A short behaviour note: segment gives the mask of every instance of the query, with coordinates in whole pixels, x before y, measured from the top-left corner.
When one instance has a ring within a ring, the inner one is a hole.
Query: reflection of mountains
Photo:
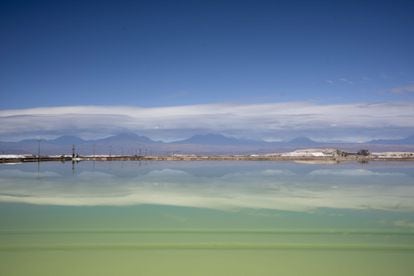
[[[148,173],[154,170],[162,170],[166,168],[174,170],[180,170],[195,176],[206,177],[220,177],[229,174],[240,172],[245,172],[272,169],[282,169],[287,170],[299,176],[309,174],[316,170],[326,168],[330,171],[336,168],[358,169],[369,166],[369,171],[376,172],[392,171],[410,175],[414,177],[413,162],[372,162],[368,165],[362,165],[354,163],[330,164],[303,164],[295,162],[253,161],[244,161],[240,162],[230,161],[152,161],[128,161],[106,162],[91,162],[78,162],[74,168],[76,175],[82,172],[99,171],[121,178],[128,178]],[[41,175],[47,171],[58,174],[63,177],[73,177],[70,161],[65,163],[27,163],[18,165],[21,172],[36,172]]]
[[[182,164],[177,167],[147,166],[134,171],[129,164],[122,168],[118,165],[111,169],[99,168],[93,171],[86,165],[80,167],[75,176],[68,176],[51,167],[40,172],[23,170],[17,167],[1,167],[0,172],[0,201],[52,205],[116,205],[155,204],[222,209],[257,208],[304,211],[320,208],[371,209],[414,211],[414,185],[413,176],[399,169],[382,170],[349,166],[338,166],[332,167],[314,166],[312,170],[301,170],[301,165],[266,163],[255,162],[251,167],[247,164],[240,166],[219,166],[224,163],[210,164],[216,168],[217,172],[211,167],[181,168]]]

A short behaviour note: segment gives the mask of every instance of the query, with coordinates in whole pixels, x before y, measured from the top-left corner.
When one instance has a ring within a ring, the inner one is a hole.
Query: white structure
[[[296,150],[292,152],[282,153],[281,156],[286,157],[333,157],[337,156],[337,150],[335,149],[299,149],[301,150]]]
[[[18,154],[1,154],[0,157],[2,159],[12,159],[25,158],[32,157],[32,155]]]

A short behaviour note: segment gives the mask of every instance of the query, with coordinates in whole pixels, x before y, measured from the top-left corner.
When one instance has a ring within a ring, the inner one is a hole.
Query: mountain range
[[[336,143],[318,142],[306,137],[297,137],[291,140],[279,142],[270,142],[236,138],[226,136],[219,134],[198,134],[186,139],[178,141],[170,142],[155,141],[145,136],[141,136],[133,133],[122,133],[102,139],[89,140],[85,140],[75,136],[61,136],[55,139],[45,140],[28,139],[15,142],[0,142],[0,153],[27,153],[36,154],[40,151],[41,154],[68,154],[72,152],[72,145],[74,145],[77,153],[85,154],[154,154],[188,153],[217,154],[224,153],[229,154],[252,153],[260,153],[292,150],[300,148],[319,147],[332,147],[344,149],[354,150],[362,148],[367,148],[373,151],[398,150],[414,150],[414,136],[410,136],[402,139],[394,140],[373,140],[363,143]]]

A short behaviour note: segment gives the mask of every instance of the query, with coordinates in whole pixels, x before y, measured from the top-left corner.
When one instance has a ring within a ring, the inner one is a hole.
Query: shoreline
[[[177,155],[164,156],[160,155],[146,156],[139,156],[135,155],[129,156],[125,155],[123,156],[79,156],[74,158],[70,156],[32,156],[22,157],[0,158],[0,163],[4,164],[17,163],[40,162],[70,162],[93,161],[97,161],[101,162],[108,161],[295,161],[307,163],[315,162],[320,163],[337,163],[353,161],[364,163],[371,161],[414,161],[414,155],[410,156],[389,156],[387,157],[374,155],[362,156],[355,155],[345,156],[337,156],[333,157],[329,156],[293,156],[271,155],[183,155],[175,156]]]

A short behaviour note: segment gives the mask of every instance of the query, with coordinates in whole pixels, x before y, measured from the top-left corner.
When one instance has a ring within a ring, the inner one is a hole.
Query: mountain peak
[[[208,133],[206,134],[197,134],[187,139],[175,142],[175,143],[184,144],[195,144],[216,145],[242,145],[258,143],[258,141],[248,140],[225,136],[226,135],[212,133]]]
[[[86,142],[86,141],[76,136],[70,135],[64,135],[62,136],[61,136],[52,140],[49,140],[49,142],[55,144],[59,145],[76,144],[81,144]]]
[[[154,143],[154,141],[149,138],[145,136],[141,136],[134,133],[128,132],[124,133],[120,133],[116,135],[101,139],[97,141],[107,141],[105,142],[112,141],[118,142],[121,141],[131,141],[145,143]]]
[[[187,139],[180,141],[179,142],[179,143],[192,144],[221,144],[219,145],[227,144],[231,144],[238,140],[237,139],[229,137],[227,137],[221,134],[217,134],[209,133],[207,134],[197,134]]]
[[[393,145],[406,144],[410,144],[408,145],[414,144],[414,135],[412,135],[405,138],[399,139],[377,139],[369,141],[368,143],[375,144]]]
[[[290,144],[314,144],[318,143],[313,140],[305,136],[299,136],[301,137],[297,137],[287,142]]]

